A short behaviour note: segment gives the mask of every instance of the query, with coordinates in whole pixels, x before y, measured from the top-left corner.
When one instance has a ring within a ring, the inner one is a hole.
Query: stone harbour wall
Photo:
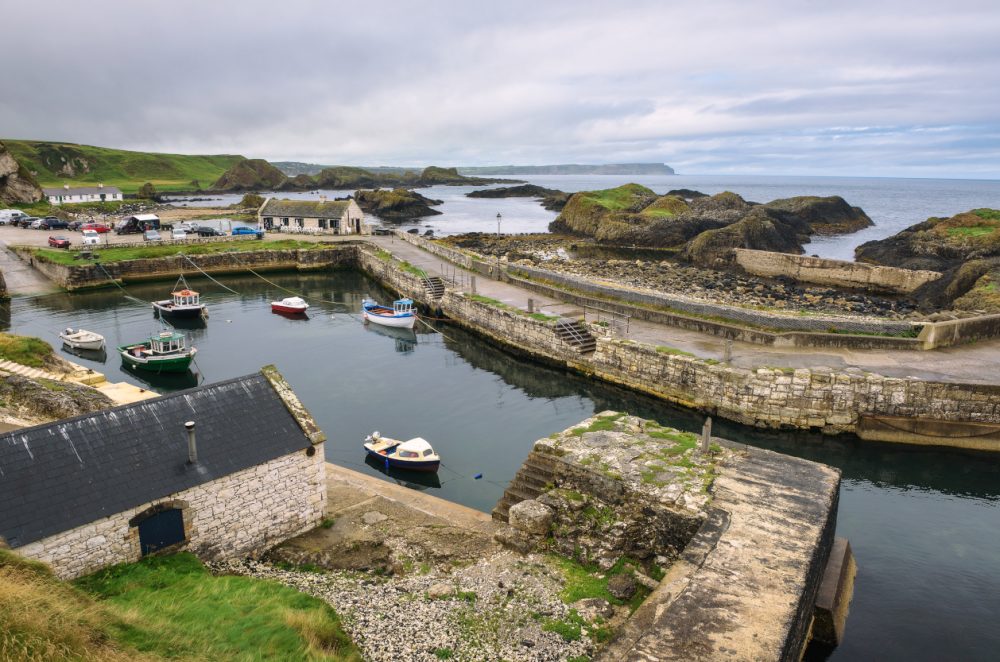
[[[775,252],[736,248],[734,252],[737,264],[749,273],[767,277],[785,276],[800,281],[837,287],[896,293],[909,293],[927,283],[940,278],[942,274],[934,271],[914,270]]]
[[[182,509],[187,542],[182,546],[204,559],[221,559],[258,554],[283,541],[318,526],[324,515],[327,497],[323,446],[319,444],[314,455],[307,455],[306,449],[159,499],[20,547],[15,550],[21,555],[48,563],[60,578],[71,579],[88,574],[113,564],[137,561],[141,557],[138,526],[130,526],[130,520],[157,506],[164,505]]]

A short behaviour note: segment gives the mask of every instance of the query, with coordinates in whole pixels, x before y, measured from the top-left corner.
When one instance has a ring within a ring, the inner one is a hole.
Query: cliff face
[[[40,201],[44,193],[29,172],[15,158],[2,142],[0,145],[0,202],[9,203],[30,203]]]
[[[212,186],[213,190],[224,191],[269,190],[278,188],[286,179],[284,174],[265,160],[261,159],[247,159],[237,163],[227,170]]]

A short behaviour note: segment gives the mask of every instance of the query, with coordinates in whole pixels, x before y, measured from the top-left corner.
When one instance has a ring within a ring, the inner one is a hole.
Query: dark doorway
[[[155,514],[145,519],[138,524],[141,555],[143,556],[185,540],[182,511],[178,509],[170,509]]]

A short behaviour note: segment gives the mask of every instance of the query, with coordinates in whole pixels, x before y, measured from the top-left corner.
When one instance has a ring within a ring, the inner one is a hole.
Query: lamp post
[[[500,212],[498,212],[496,217],[497,221],[497,238],[498,242],[497,249],[497,275],[499,281],[500,279],[500,252],[501,248],[500,243],[500,225],[502,216]]]

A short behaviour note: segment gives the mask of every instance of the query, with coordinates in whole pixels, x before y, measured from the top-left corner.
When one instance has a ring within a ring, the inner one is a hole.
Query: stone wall
[[[140,557],[138,526],[130,526],[130,520],[156,506],[163,504],[182,509],[187,543],[183,546],[206,560],[258,554],[287,539],[316,527],[323,517],[327,499],[323,445],[309,447],[316,452],[309,456],[306,449],[127,510],[17,548],[19,554],[48,563],[60,578],[69,579],[88,574],[113,564],[137,561]]]
[[[955,320],[931,323],[925,325],[918,337],[918,341],[922,344],[922,348],[927,350],[1000,337],[1000,314],[992,314]]]
[[[942,276],[940,272],[905,269],[775,252],[736,248],[735,253],[736,263],[749,273],[767,277],[785,276],[800,281],[837,287],[896,293],[909,293],[921,286]]]
[[[14,249],[24,259],[30,260],[32,265],[61,287],[71,290],[108,286],[112,281],[127,282],[168,278],[182,274],[193,275],[200,273],[186,258],[180,255],[97,264],[89,262],[78,265],[67,265],[55,263],[28,249],[20,247]],[[211,274],[246,273],[248,268],[260,271],[301,270],[315,270],[354,265],[354,244],[341,243],[328,248],[248,251],[237,251],[189,256],[201,270]]]

